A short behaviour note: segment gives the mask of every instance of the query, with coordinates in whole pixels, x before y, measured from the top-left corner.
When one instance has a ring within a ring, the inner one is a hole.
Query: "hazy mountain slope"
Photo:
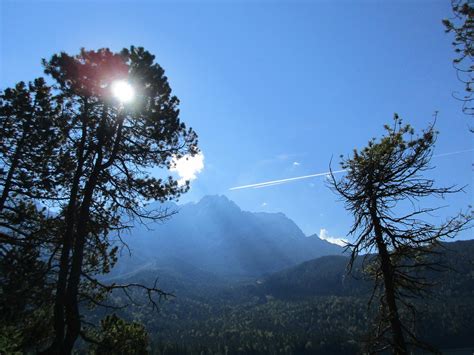
[[[180,206],[170,205],[170,209],[175,209],[179,212],[163,223],[145,226],[137,225],[125,239],[132,251],[132,258],[124,257],[117,267],[116,274],[120,274],[148,266],[159,265],[161,260],[172,258],[183,261],[201,270],[223,276],[256,276],[277,271],[320,256],[332,254],[342,254],[343,248],[314,237],[306,237],[294,222],[281,213],[254,213],[242,211],[237,205],[223,196],[206,196],[201,201]]]
[[[340,296],[355,296],[365,294],[370,291],[370,283],[362,278],[358,271],[353,272],[355,276],[347,275],[346,269],[349,258],[344,256],[327,256],[308,261],[294,267],[280,271],[260,280],[253,291],[260,295],[264,294],[284,299],[331,295]],[[435,257],[440,263],[446,267],[444,272],[429,271],[425,272],[429,279],[436,283],[433,291],[438,294],[453,295],[465,295],[474,296],[474,240],[443,243],[439,251],[441,255]],[[360,268],[362,257],[355,263],[354,270]]]

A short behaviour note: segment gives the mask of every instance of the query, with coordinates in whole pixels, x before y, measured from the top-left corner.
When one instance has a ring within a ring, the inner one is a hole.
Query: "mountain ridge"
[[[254,290],[255,294],[270,294],[274,297],[285,299],[295,299],[316,296],[359,296],[370,293],[371,288],[371,282],[361,274],[362,263],[366,255],[360,256],[355,261],[352,273],[348,275],[347,270],[349,256],[328,255],[304,262],[295,266],[279,271],[259,280]],[[456,291],[465,294],[474,295],[474,240],[443,242],[438,248],[439,255],[434,260],[443,266],[439,271],[424,270],[429,279],[437,280],[432,289],[437,293],[451,294]]]
[[[295,222],[282,213],[254,212],[244,211],[236,204],[223,195],[204,196],[200,201],[181,205],[170,203],[165,206],[153,204],[153,208],[167,208],[178,212],[163,223],[156,223],[151,226],[135,225],[124,239],[132,251],[132,258],[121,257],[114,274],[121,274],[141,268],[146,264],[160,266],[160,261],[169,257],[181,259],[201,270],[212,273],[218,276],[253,277],[278,271],[324,255],[343,254],[343,248],[314,236],[306,236]]]

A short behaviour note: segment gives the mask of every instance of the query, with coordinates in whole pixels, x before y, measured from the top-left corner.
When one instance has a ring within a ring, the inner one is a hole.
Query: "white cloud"
[[[297,161],[294,161],[293,164],[293,166],[297,166],[301,165],[301,163]]]
[[[326,229],[322,228],[321,230],[320,228],[319,237],[320,239],[328,241],[328,242],[342,246],[345,246],[348,242],[348,240],[343,238],[340,238],[329,236],[328,232]]]
[[[263,202],[261,205],[261,207],[266,207],[268,205],[267,202]]]
[[[178,184],[180,185],[184,185],[186,181],[191,181],[196,179],[198,174],[204,169],[204,155],[200,152],[193,156],[185,155],[179,159],[173,158],[170,169],[171,172],[177,173],[179,177]]]

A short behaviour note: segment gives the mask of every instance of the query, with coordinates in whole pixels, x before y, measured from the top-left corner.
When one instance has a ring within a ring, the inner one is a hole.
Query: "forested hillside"
[[[138,281],[148,283],[157,276],[164,288],[176,290],[175,298],[163,302],[160,313],[153,313],[145,306],[123,313],[124,316],[139,320],[146,325],[153,340],[153,353],[179,354],[187,352],[191,354],[206,353],[251,353],[304,353],[339,354],[354,353],[360,350],[361,341],[367,334],[374,309],[367,313],[367,303],[371,289],[370,281],[364,280],[360,274],[347,275],[346,270],[348,258],[344,256],[325,256],[301,264],[295,267],[249,281],[232,283],[227,280],[189,270],[150,270],[139,273],[124,281]],[[421,337],[441,348],[473,347],[472,333],[474,329],[474,240],[443,243],[438,259],[446,268],[444,272],[426,274],[435,283],[432,298],[417,301],[421,316],[417,328]]]

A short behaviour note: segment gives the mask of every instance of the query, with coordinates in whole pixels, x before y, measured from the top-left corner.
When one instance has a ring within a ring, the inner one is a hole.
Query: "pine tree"
[[[438,227],[420,218],[437,210],[438,208],[419,208],[419,198],[431,196],[441,196],[461,191],[454,187],[435,187],[433,180],[423,177],[422,173],[430,169],[430,162],[437,134],[432,125],[417,137],[410,125],[403,125],[401,120],[396,114],[393,126],[385,125],[386,133],[379,141],[372,139],[362,151],[355,150],[352,157],[345,159],[341,156],[341,167],[348,172],[338,181],[332,173],[331,188],[344,200],[346,209],[354,215],[354,222],[349,234],[355,235],[355,241],[347,246],[351,253],[350,271],[354,262],[361,253],[368,255],[375,254],[375,258],[367,257],[369,263],[366,270],[374,280],[374,289],[372,297],[379,296],[379,317],[370,343],[372,350],[379,351],[391,348],[394,354],[407,354],[414,345],[430,351],[436,350],[419,340],[413,329],[416,318],[416,309],[411,299],[424,296],[429,289],[430,283],[418,272],[426,268],[437,270],[441,267],[433,258],[440,241],[444,238],[452,237],[469,226],[471,215],[462,214],[448,219]],[[411,314],[410,319],[405,318],[404,314]]]
[[[43,349],[44,353],[70,353],[79,335],[87,338],[79,305],[82,301],[104,306],[104,297],[115,289],[126,292],[130,288],[137,288],[147,293],[152,304],[156,307],[155,296],[167,295],[156,286],[103,284],[95,276],[108,272],[117,259],[117,244],[121,231],[129,227],[131,220],[155,220],[167,217],[167,211],[146,209],[147,201],[164,201],[177,198],[189,188],[189,183],[182,185],[166,173],[176,159],[186,155],[195,155],[198,151],[196,134],[179,119],[179,100],[173,95],[163,69],[154,62],[155,57],[142,48],[131,47],[116,54],[105,48],[95,51],[83,50],[76,56],[61,53],[44,62],[45,73],[52,78],[53,85],[48,87],[43,79],[37,79],[32,85],[19,84],[13,89],[6,89],[1,96],[0,115],[3,133],[0,141],[2,201],[2,249],[5,257],[15,246],[20,239],[28,245],[35,245],[37,255],[45,265],[48,282],[53,285],[52,326],[53,339]],[[135,100],[127,105],[112,94],[113,85],[118,82],[127,83],[135,89]],[[156,178],[150,172],[152,168],[164,170],[163,178]],[[28,213],[28,218],[19,218],[21,212]]]
[[[474,50],[474,4],[468,0],[451,0],[453,14],[453,18],[442,20],[446,33],[454,33],[454,39],[452,43],[457,56],[453,61],[453,65],[456,70],[458,79],[465,85],[465,95],[460,95],[456,93],[452,95],[463,103],[463,112],[468,115],[474,115],[474,108],[473,103],[474,99],[473,94]]]

